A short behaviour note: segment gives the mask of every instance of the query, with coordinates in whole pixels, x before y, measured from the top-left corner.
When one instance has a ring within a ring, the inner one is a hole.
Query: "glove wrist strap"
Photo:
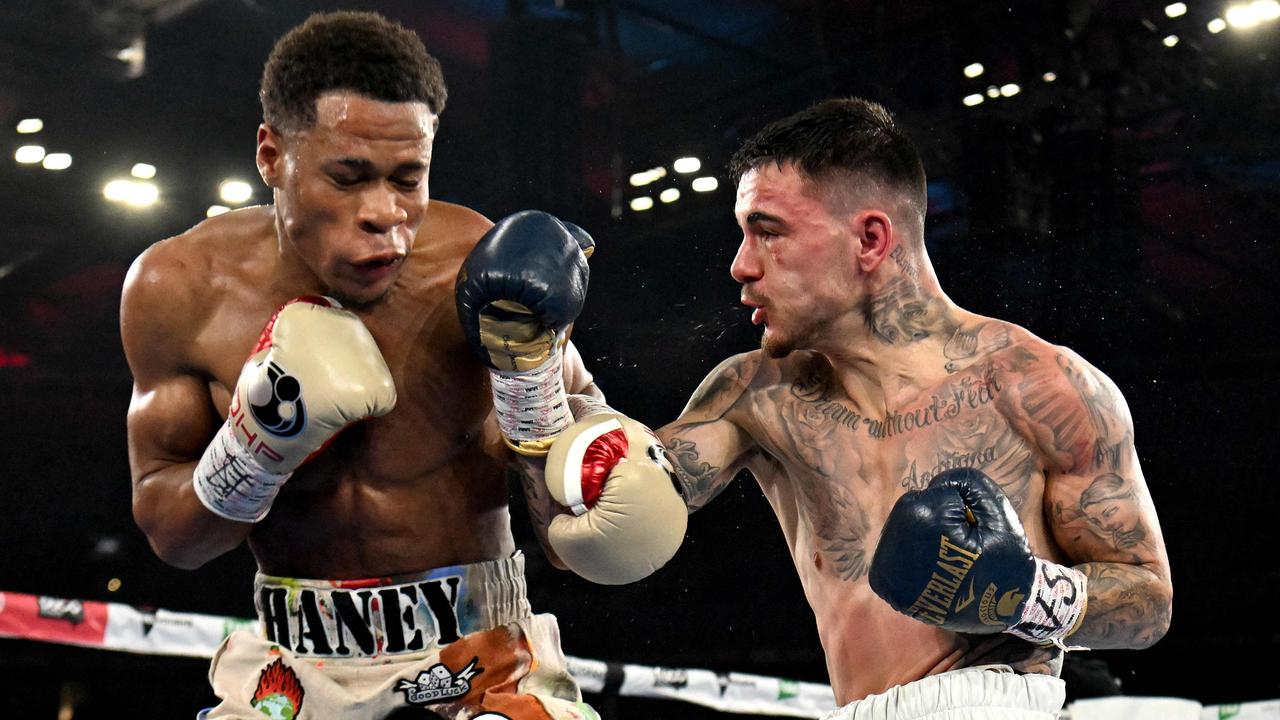
[[[1087,604],[1087,577],[1080,571],[1035,557],[1036,566],[1033,583],[1018,622],[1006,630],[1011,634],[1037,644],[1050,643],[1064,650],[1078,650],[1087,648],[1064,645],[1063,640],[1077,629],[1084,616]]]
[[[569,412],[563,380],[562,357],[558,342],[547,361],[533,369],[525,371],[507,371],[490,369],[494,407],[500,429],[508,445],[521,454],[538,457],[546,455],[554,439],[574,421]]]
[[[270,472],[247,451],[236,438],[233,426],[228,420],[222,427],[207,447],[193,474],[193,484],[196,495],[205,507],[215,514],[227,519],[240,522],[256,523],[266,516],[281,486],[293,473],[278,474]]]

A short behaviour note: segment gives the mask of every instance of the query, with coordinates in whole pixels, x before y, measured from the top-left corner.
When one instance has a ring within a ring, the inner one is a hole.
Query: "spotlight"
[[[694,173],[701,169],[701,161],[696,157],[683,157],[676,160],[673,164],[673,168],[677,173],[684,174]]]
[[[629,180],[630,184],[635,187],[640,187],[656,181],[666,176],[666,171],[665,167],[658,167],[631,174]]]
[[[1174,35],[1167,35],[1162,41],[1164,46],[1168,48],[1174,47],[1178,44],[1179,40],[1178,36]]]
[[[221,199],[230,204],[241,204],[249,200],[252,196],[252,188],[248,183],[237,180],[226,180],[220,186],[219,190]]]
[[[667,188],[662,191],[659,196],[660,201],[666,204],[672,203],[676,201],[680,198],[680,191],[676,188]]]
[[[227,206],[215,204],[210,206],[209,207],[206,212],[206,217],[214,217],[227,212],[231,209]]]
[[[156,167],[146,163],[135,163],[131,169],[131,175],[136,178],[141,179],[152,179],[156,174]]]
[[[981,76],[985,70],[984,66],[980,63],[974,63],[967,65],[963,71],[966,78],[975,78]]]
[[[72,162],[72,158],[70,154],[66,153],[49,153],[43,159],[42,164],[44,168],[51,170],[63,170],[71,166]]]
[[[1187,10],[1186,4],[1181,2],[1177,2],[1167,5],[1165,8],[1166,15],[1171,18],[1176,18],[1186,14]]]
[[[1000,87],[999,94],[1005,97],[1011,97],[1021,92],[1021,89],[1019,85],[1015,83],[1009,83]]]
[[[979,93],[975,93],[966,96],[962,99],[965,106],[972,107],[980,104],[985,101],[985,97]]]
[[[1051,83],[1057,81],[1057,74],[1051,71],[1049,72],[1045,72],[1042,76],[1042,80],[1046,83]]]
[[[718,180],[713,176],[705,176],[694,179],[691,184],[692,189],[696,192],[710,192],[718,189]]]
[[[45,156],[45,150],[42,146],[36,145],[25,145],[20,147],[15,151],[14,156],[15,160],[21,164],[33,164],[40,163]]]
[[[646,211],[652,208],[654,204],[652,198],[645,196],[635,198],[630,201],[630,207],[633,211],[640,212]]]
[[[1251,4],[1255,14],[1261,21],[1272,21],[1280,19],[1280,3],[1275,0],[1255,0]]]
[[[119,202],[134,208],[145,208],[153,205],[158,201],[159,189],[154,183],[148,181],[117,178],[104,185],[103,194],[106,199],[115,202]]]
[[[31,134],[40,132],[43,128],[43,121],[39,118],[24,118],[16,125],[16,131],[21,134]]]
[[[1217,34],[1226,29],[1227,23],[1224,19],[1215,17],[1207,23],[1207,28],[1211,34]]]

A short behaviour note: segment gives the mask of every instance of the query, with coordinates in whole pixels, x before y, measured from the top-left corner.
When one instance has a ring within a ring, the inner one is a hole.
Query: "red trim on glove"
[[[602,493],[603,487],[614,467],[625,458],[629,449],[629,444],[624,429],[618,429],[603,434],[591,442],[585,450],[580,470],[580,479],[584,506],[589,509],[594,506]]]

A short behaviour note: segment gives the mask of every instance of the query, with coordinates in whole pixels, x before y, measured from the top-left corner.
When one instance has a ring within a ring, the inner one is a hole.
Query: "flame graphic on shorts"
[[[296,718],[301,709],[305,692],[293,670],[285,666],[281,660],[277,659],[260,673],[258,684],[251,704],[270,715],[275,715],[259,705],[279,705],[287,702],[291,713],[283,717]]]

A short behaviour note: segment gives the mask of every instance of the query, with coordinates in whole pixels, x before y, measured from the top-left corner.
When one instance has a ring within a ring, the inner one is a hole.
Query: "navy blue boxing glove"
[[[479,241],[462,264],[455,286],[456,309],[465,334],[478,358],[490,369],[496,414],[506,442],[521,454],[543,456],[556,436],[573,421],[566,403],[562,377],[562,353],[568,329],[583,308],[588,282],[587,260],[595,244],[584,230],[544,212],[529,210],[500,219]]]
[[[1085,576],[1080,572],[1033,556],[1021,523],[1003,491],[980,470],[959,467],[937,475],[924,490],[908,492],[896,502],[886,522],[870,568],[870,584],[874,592],[898,611],[918,620],[956,632],[975,633],[1008,632],[1036,643],[1051,643],[1062,646],[1062,639],[1075,630],[1084,615],[1087,589]]]

